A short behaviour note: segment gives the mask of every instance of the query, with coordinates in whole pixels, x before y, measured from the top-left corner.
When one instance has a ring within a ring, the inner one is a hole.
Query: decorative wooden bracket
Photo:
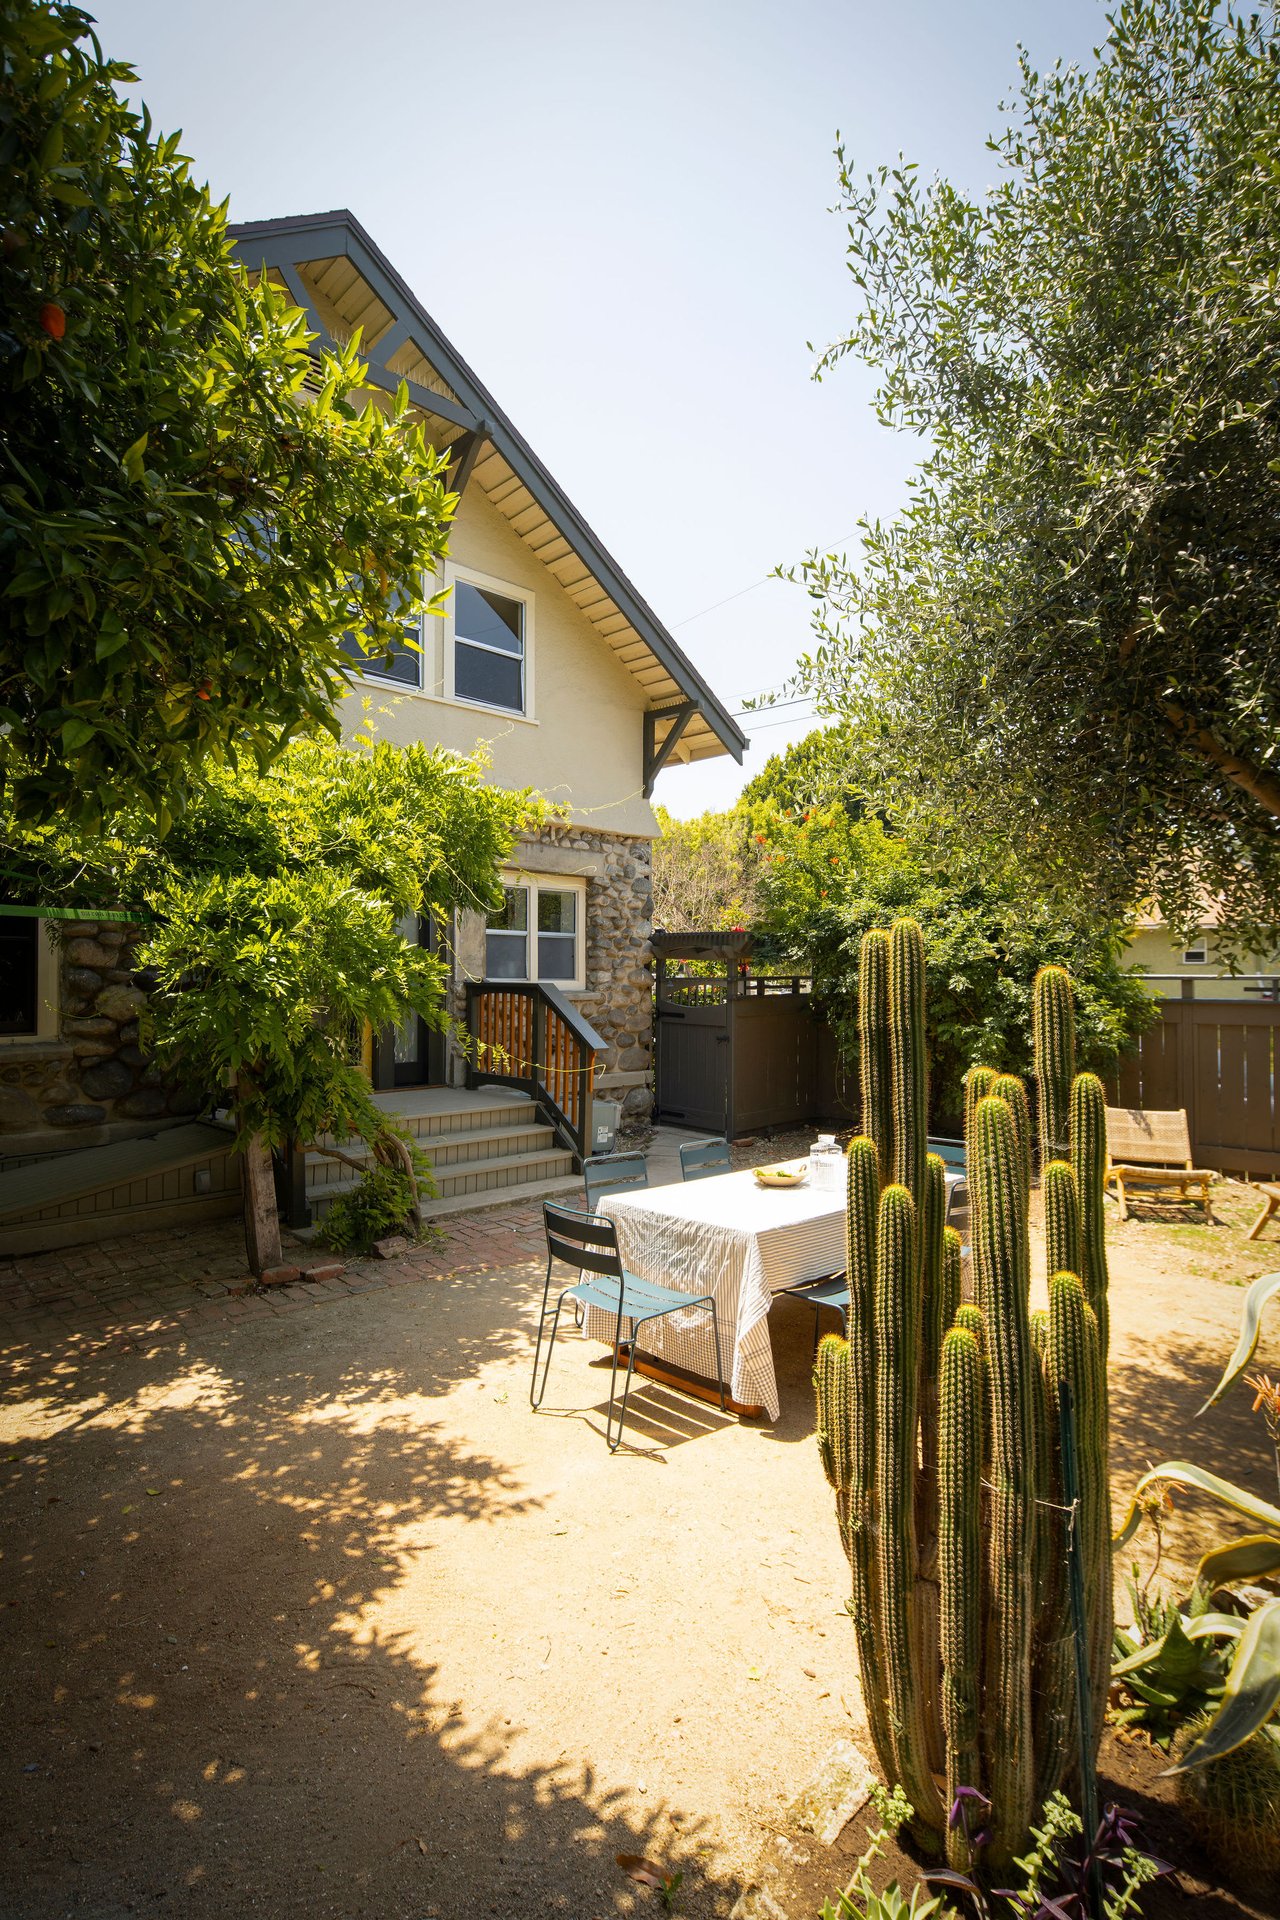
[[[644,784],[643,791],[646,798],[651,796],[656,777],[671,756],[689,722],[700,709],[694,701],[686,701],[677,706],[645,711],[644,716],[644,747],[643,756]],[[660,743],[658,739],[658,726],[665,721],[669,723]]]

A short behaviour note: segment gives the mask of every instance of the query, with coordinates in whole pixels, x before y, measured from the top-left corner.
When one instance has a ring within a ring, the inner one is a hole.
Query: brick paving
[[[526,1200],[442,1218],[426,1241],[393,1258],[348,1259],[338,1276],[263,1287],[247,1271],[241,1222],[234,1217],[191,1228],[159,1230],[52,1252],[0,1258],[0,1357],[18,1365],[73,1350],[80,1355],[100,1347],[149,1348],[180,1340],[188,1329],[284,1316],[360,1293],[398,1287],[463,1272],[498,1271],[546,1257],[540,1204]],[[806,1150],[809,1133],[734,1143],[734,1163],[742,1167]],[[647,1150],[652,1185],[678,1177],[677,1143],[684,1133],[667,1127],[657,1129]],[[284,1261],[295,1266],[331,1266],[339,1256],[284,1233]],[[584,1205],[584,1194],[570,1191],[556,1196],[571,1205]]]

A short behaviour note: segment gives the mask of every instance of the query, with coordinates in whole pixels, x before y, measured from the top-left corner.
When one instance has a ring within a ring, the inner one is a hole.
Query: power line
[[[735,591],[705,608],[672,624],[670,631],[674,631],[686,625],[691,624],[746,595],[756,591],[759,587],[780,576],[775,570],[770,573]],[[813,550],[825,553],[831,552],[855,537],[851,532],[835,541],[826,543]]]

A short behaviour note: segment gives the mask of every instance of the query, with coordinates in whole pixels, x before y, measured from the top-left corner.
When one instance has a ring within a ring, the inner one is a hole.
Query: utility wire
[[[669,630],[673,631],[699,620],[742,597],[755,591],[761,586],[780,576],[775,570],[693,614],[673,623]],[[835,541],[826,543],[812,550],[828,554],[854,538],[854,534],[848,534]]]

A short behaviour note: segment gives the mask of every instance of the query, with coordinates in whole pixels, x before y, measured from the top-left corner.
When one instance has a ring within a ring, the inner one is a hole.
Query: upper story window
[[[453,641],[453,695],[457,699],[522,714],[527,711],[526,676],[527,602],[522,598],[455,576],[452,589]]]
[[[1183,950],[1183,964],[1206,964],[1208,958],[1207,945],[1203,942]]]
[[[349,631],[342,637],[342,649],[357,663],[362,676],[383,679],[416,688],[422,684],[421,615],[406,616],[402,623],[403,639],[393,640],[382,653],[367,652],[362,635]]]
[[[489,916],[486,938],[486,977],[492,980],[525,980],[571,987],[583,985],[583,937],[585,929],[585,888],[581,882],[513,880],[504,882],[502,907]]]

